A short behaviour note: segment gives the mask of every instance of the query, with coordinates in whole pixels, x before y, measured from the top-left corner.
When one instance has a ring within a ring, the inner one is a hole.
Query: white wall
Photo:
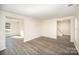
[[[73,18],[75,17],[71,18],[71,26],[70,24],[71,28],[71,32],[70,30],[71,34],[71,42],[74,42],[75,38],[75,18]]]
[[[42,36],[50,37],[51,38],[55,38],[56,40],[57,36],[57,19],[50,19],[48,20],[44,20],[43,22],[43,26],[42,24],[43,28],[42,31],[43,29],[42,33]]]
[[[28,41],[38,37],[43,36],[53,38],[55,38],[56,40],[57,36],[57,19],[43,20],[39,20],[35,19],[37,20],[30,18],[28,18],[24,20],[24,35],[25,41]]]
[[[24,39],[24,20],[20,20],[19,23],[19,28],[20,34]]]
[[[5,49],[6,48],[5,43],[6,45],[5,40],[5,19],[4,15],[0,10],[0,51]]]
[[[24,38],[25,40],[23,41],[28,41],[38,37],[40,36],[39,26],[39,22],[36,20],[28,18],[29,19],[25,19],[24,22]]]
[[[79,54],[79,11],[78,13],[75,17],[75,41],[74,41],[76,48]]]

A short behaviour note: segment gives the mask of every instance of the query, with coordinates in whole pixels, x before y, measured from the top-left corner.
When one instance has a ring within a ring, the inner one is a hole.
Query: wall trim
[[[74,42],[75,48],[77,49],[78,55],[79,53],[79,42],[78,44],[75,40]]]
[[[3,48],[1,48],[0,51],[2,51],[6,49],[5,47]]]

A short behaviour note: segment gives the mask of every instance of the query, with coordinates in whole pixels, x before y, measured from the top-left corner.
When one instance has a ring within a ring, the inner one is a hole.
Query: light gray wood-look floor
[[[7,43],[6,41],[7,47],[8,48],[0,52],[1,55],[77,55],[78,54],[76,49],[75,48],[74,44],[68,41],[58,40],[45,37],[40,37],[35,39],[34,39],[30,41],[24,43],[23,40],[24,39],[19,39],[7,38]]]

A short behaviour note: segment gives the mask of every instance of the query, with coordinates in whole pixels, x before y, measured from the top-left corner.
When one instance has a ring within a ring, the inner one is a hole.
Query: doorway
[[[23,22],[24,21],[17,18],[6,16],[5,25],[5,34],[6,32],[5,36],[8,37],[12,37],[14,36],[17,37],[15,36],[20,37],[24,37]]]
[[[5,33],[6,43],[6,47],[8,48],[10,48],[16,45],[13,43],[17,43],[18,44],[20,42],[24,42],[24,35],[23,24],[23,20],[22,20],[15,18],[10,17],[6,17],[5,24]]]
[[[71,31],[70,27],[71,29],[70,25],[71,21],[70,23],[70,19],[65,19],[67,20],[58,20],[57,23],[57,39],[60,40],[66,41],[70,41],[71,37],[70,39],[71,35],[70,33]]]

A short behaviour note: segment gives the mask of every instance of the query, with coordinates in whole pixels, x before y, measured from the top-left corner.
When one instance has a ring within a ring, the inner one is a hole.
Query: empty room
[[[0,4],[0,55],[78,55],[79,53],[79,25],[78,27],[79,23],[79,5],[77,4]]]

